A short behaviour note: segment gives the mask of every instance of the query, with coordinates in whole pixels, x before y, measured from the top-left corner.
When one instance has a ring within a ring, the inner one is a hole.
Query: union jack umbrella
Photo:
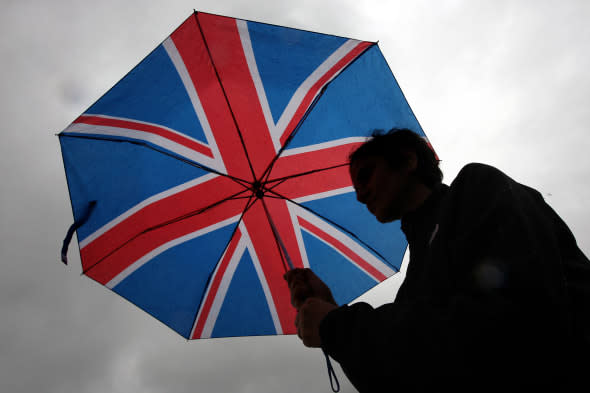
[[[310,267],[331,287],[337,303],[347,303],[397,271],[407,245],[397,223],[382,225],[356,200],[348,172],[348,155],[375,129],[402,127],[422,132],[376,43],[196,12],[131,71],[59,135],[84,274],[133,303],[188,339],[252,335],[294,334],[294,311],[283,275],[291,267]]]

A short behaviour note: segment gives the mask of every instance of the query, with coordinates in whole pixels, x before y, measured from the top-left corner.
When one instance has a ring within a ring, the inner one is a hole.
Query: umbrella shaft
[[[291,270],[295,268],[290,257],[288,253],[285,245],[282,240],[276,227],[269,213],[265,203],[263,203],[264,208],[266,212],[269,222],[275,237],[284,255],[288,265]]]

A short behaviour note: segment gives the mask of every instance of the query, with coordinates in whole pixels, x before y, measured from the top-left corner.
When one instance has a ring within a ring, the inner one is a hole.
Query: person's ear
[[[409,150],[403,153],[405,160],[405,168],[408,173],[411,173],[417,170],[417,162],[418,161],[416,153],[413,151]]]

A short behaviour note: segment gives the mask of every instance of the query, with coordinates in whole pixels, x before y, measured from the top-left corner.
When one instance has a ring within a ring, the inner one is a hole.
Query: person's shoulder
[[[497,178],[507,178],[507,175],[499,169],[487,164],[479,163],[470,163],[464,166],[457,175],[457,179],[468,177],[474,177]]]
[[[471,187],[477,187],[486,188],[495,187],[502,184],[506,184],[514,181],[500,170],[492,166],[481,163],[469,163],[462,168],[450,186],[455,188],[468,185]]]
[[[462,168],[450,185],[449,192],[450,199],[462,203],[475,203],[479,202],[485,204],[512,193],[518,188],[518,184],[502,171],[492,166],[481,163],[469,163]]]

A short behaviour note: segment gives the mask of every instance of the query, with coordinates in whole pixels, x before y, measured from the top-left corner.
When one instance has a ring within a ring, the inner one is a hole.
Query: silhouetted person
[[[394,301],[375,309],[366,303],[337,306],[328,287],[308,269],[295,269],[285,275],[291,291],[293,305],[298,309],[296,323],[299,336],[307,347],[321,347],[338,362],[354,386],[361,392],[556,392],[587,391],[589,384],[580,385],[590,363],[589,337],[590,263],[578,247],[574,237],[566,225],[535,190],[516,182],[495,168],[481,164],[469,164],[462,169],[450,186],[444,185],[436,156],[423,139],[409,130],[393,130],[375,136],[350,155],[350,174],[358,198],[381,223],[399,220],[409,243],[410,259],[405,279]]]

